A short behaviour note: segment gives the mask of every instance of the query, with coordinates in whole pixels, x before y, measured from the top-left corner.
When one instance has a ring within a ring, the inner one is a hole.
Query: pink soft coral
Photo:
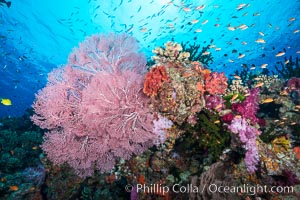
[[[210,73],[205,79],[205,89],[208,93],[212,95],[219,94],[224,94],[226,89],[227,89],[228,84],[227,82],[227,78],[224,74],[224,72],[221,73],[213,72],[214,73]]]
[[[137,52],[137,42],[132,38],[126,35],[95,35],[80,44],[80,48],[74,50],[69,59],[69,63],[63,68],[53,71],[49,76],[47,86],[38,93],[33,107],[36,114],[32,118],[33,122],[43,128],[47,128],[49,132],[45,135],[42,147],[47,154],[50,160],[57,164],[67,163],[74,168],[77,174],[83,177],[92,175],[95,169],[105,172],[111,170],[117,159],[128,159],[133,154],[139,154],[160,138],[153,131],[153,115],[148,107],[149,100],[143,93],[143,73],[145,69],[146,58]]]
[[[249,173],[254,173],[257,168],[258,167],[256,167],[259,161],[258,148],[256,144],[256,139],[261,133],[259,130],[252,126],[247,122],[245,118],[234,118],[232,121],[230,126],[227,128],[234,133],[239,135],[240,142],[241,141],[244,145],[244,147],[246,151],[245,160],[244,158],[245,164]]]

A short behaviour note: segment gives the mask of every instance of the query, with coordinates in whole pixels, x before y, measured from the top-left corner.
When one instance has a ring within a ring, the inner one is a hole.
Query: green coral
[[[41,149],[38,147],[42,142],[42,137],[40,133],[35,131],[19,132],[7,130],[2,130],[0,133],[1,137],[0,138],[1,149],[0,156],[0,171],[7,173],[13,173],[17,171],[30,166],[34,166],[38,165],[39,161],[39,154],[41,153]]]
[[[210,159],[209,163],[212,163],[217,160],[222,153],[225,148],[229,146],[230,142],[230,133],[223,128],[218,115],[206,110],[207,111],[201,111],[197,116],[198,121],[196,125],[193,126],[186,124],[183,130],[187,130],[184,141],[184,147],[192,151],[199,150],[197,151],[202,151],[209,155]]]
[[[234,95],[238,94],[237,98],[235,98],[241,102],[245,99],[245,96],[241,94],[235,93],[233,94],[231,94],[223,97],[223,98],[225,101],[224,103],[227,109],[231,108],[231,100]]]

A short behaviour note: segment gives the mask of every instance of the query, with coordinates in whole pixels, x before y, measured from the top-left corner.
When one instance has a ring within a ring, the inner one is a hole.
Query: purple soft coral
[[[206,95],[205,98],[206,105],[205,105],[207,109],[213,110],[213,109],[218,111],[222,111],[220,110],[225,109],[225,105],[224,102],[225,102],[221,96],[215,95]]]
[[[259,100],[259,88],[254,88],[249,91],[249,96],[247,96],[245,100],[241,103],[238,103],[232,104],[232,110],[235,111],[236,111],[242,115],[242,117],[243,117],[250,120],[252,124],[258,123],[259,119],[256,116],[257,112],[259,108],[258,102]]]
[[[245,118],[234,118],[232,121],[231,125],[227,128],[234,133],[239,134],[240,142],[244,143],[244,147],[247,151],[245,157],[245,163],[247,167],[248,172],[251,173],[255,172],[259,159],[258,153],[258,149],[256,143],[256,138],[259,134],[260,136],[260,131],[254,127],[248,124]]]
[[[158,140],[154,142],[157,146],[165,142],[165,141],[167,137],[165,130],[172,127],[173,123],[172,121],[166,118],[159,115],[159,116],[158,120],[154,120],[153,122],[154,126],[153,131],[155,134],[159,136],[159,138]]]

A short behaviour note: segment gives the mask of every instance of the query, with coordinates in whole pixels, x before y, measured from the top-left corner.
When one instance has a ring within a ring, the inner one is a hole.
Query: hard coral
[[[147,73],[145,79],[143,91],[145,94],[149,96],[153,96],[157,95],[162,86],[164,82],[168,82],[169,80],[165,67],[163,66],[158,65],[151,68],[150,72]]]
[[[204,106],[204,98],[202,93],[197,87],[198,82],[203,83],[203,78],[200,72],[196,70],[190,65],[184,66],[180,64],[174,63],[167,63],[166,68],[167,76],[169,77],[170,81],[164,83],[156,96],[152,96],[151,101],[152,106],[154,109],[154,111],[161,113],[161,114],[174,122],[181,124],[186,121],[189,116],[193,115],[201,110]]]
[[[157,55],[153,56],[152,55],[152,60],[154,60],[156,64],[157,63],[177,62],[183,62],[181,63],[187,62],[188,64],[190,53],[188,52],[181,52],[182,50],[182,46],[179,44],[175,42],[170,42],[170,41],[164,44],[165,48],[159,47],[158,47],[152,51]]]

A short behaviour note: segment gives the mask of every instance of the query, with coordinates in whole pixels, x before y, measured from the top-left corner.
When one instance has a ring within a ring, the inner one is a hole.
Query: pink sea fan
[[[104,35],[98,34],[99,35],[94,35],[88,38],[83,42],[79,46],[79,48],[75,48],[69,57],[69,62],[73,67],[77,67],[89,73],[94,74],[100,71],[104,71],[112,73],[119,73],[126,70],[130,70],[142,74],[146,72],[146,60],[145,55],[139,52],[140,47],[137,42],[134,38],[126,34],[115,35],[115,34]]]
[[[42,147],[51,161],[57,164],[67,163],[74,168],[76,173],[83,177],[92,175],[95,169],[105,172],[111,170],[117,159],[128,159],[133,154],[139,154],[160,138],[153,131],[153,115],[148,107],[149,99],[143,93],[143,74],[146,62],[144,55],[139,53],[136,40],[127,35],[111,35],[106,36],[102,35],[94,35],[79,45],[69,57],[69,63],[62,68],[53,70],[48,77],[48,84],[37,95],[33,106],[35,113],[32,117],[33,123],[49,130],[45,135]]]
[[[33,105],[35,113],[31,118],[34,123],[42,128],[52,129],[65,126],[71,126],[73,119],[74,113],[76,113],[77,108],[80,102],[80,98],[75,95],[80,93],[79,89],[72,85],[71,77],[75,77],[76,74],[66,68],[62,68],[54,69],[48,76],[49,81],[46,86],[46,87],[39,91],[36,96],[36,100]]]
[[[83,124],[90,130],[90,134],[96,137],[103,137],[97,132],[102,132],[104,129],[104,135],[108,135],[110,137],[104,138],[106,143],[107,142],[111,144],[110,151],[117,157],[128,159],[132,153],[139,153],[148,148],[152,141],[152,140],[156,139],[156,135],[152,132],[153,128],[152,120],[154,119],[152,113],[148,107],[149,99],[142,93],[143,83],[143,76],[131,71],[126,71],[121,75],[117,75],[109,73],[100,73],[96,74],[91,82],[86,89],[82,93],[82,102],[79,114]]]

